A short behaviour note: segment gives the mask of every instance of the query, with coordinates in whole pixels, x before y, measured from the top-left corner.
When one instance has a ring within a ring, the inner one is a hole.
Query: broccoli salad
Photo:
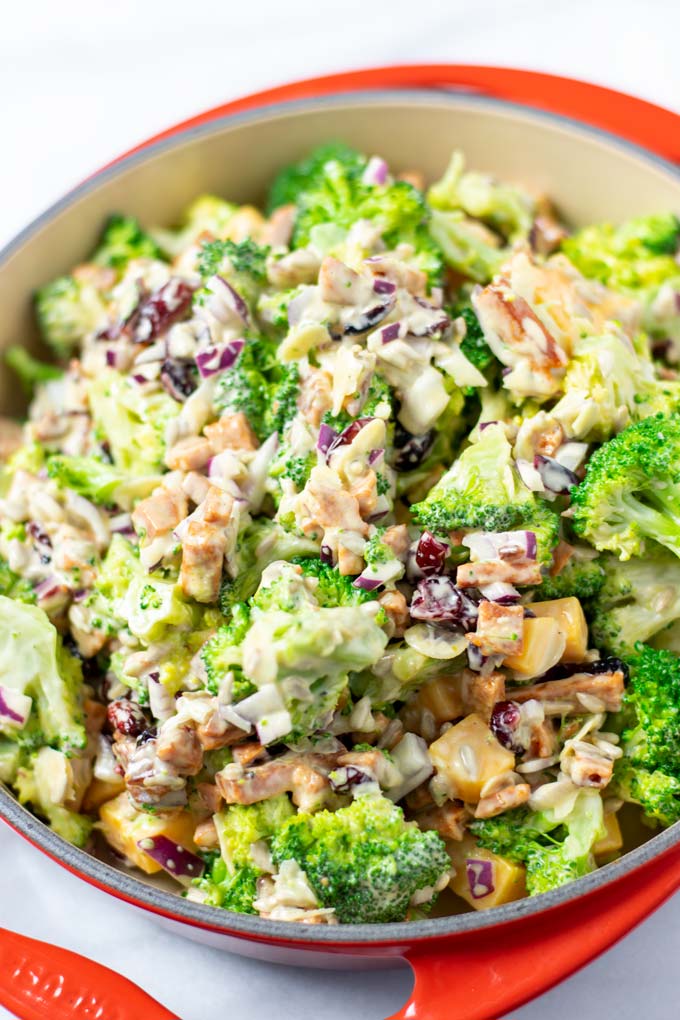
[[[232,911],[312,924],[391,922],[424,917],[442,893],[437,910],[482,909],[554,889],[607,863],[623,851],[621,819],[633,814],[651,828],[680,819],[680,225],[669,213],[569,231],[545,197],[466,168],[460,153],[429,188],[417,170],[393,174],[383,159],[334,142],[317,149],[273,180],[264,211],[201,195],[174,229],[147,229],[126,214],[112,216],[91,259],[36,292],[36,314],[53,359],[48,365],[17,345],[6,356],[31,399],[25,424],[2,420],[0,436],[0,778],[61,836],[79,846],[110,852],[148,875],[166,871],[185,897]]]

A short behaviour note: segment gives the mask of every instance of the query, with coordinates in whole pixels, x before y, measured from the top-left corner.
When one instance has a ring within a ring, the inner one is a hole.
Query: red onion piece
[[[386,161],[378,156],[372,156],[369,160],[362,174],[362,183],[374,186],[384,186],[387,182],[389,170]]]
[[[0,715],[21,726],[26,723],[28,716],[18,710],[18,704],[15,704],[15,708],[10,707],[12,702],[17,703],[19,698],[23,699],[26,697],[9,688],[0,685]]]
[[[116,367],[117,357],[117,352],[111,349],[107,349],[105,354],[106,362],[107,367]]]
[[[316,447],[323,455],[327,457],[329,451],[340,435],[330,426],[322,421],[320,427]]]
[[[242,321],[244,325],[248,325],[250,321],[248,308],[244,300],[231,284],[222,276],[216,275],[208,281],[207,287],[211,294],[207,301],[208,310],[223,324],[227,324],[230,316],[235,316]]]
[[[239,338],[224,344],[219,344],[210,346],[196,354],[196,364],[202,378],[206,378],[232,367],[237,360],[245,344],[245,339]]]
[[[200,877],[204,870],[204,863],[196,854],[177,844],[164,835],[149,837],[137,841],[137,846],[156,862],[169,874],[183,884],[187,885],[195,879]]]
[[[362,334],[376,327],[394,308],[396,301],[395,294],[383,294],[381,302],[369,308],[355,311],[341,326],[342,334],[347,335],[357,335]]]
[[[382,277],[377,277],[373,284],[373,289],[375,293],[382,294],[393,294],[396,290],[396,284],[393,283]]]
[[[493,865],[491,861],[481,859],[469,858],[465,861],[466,871],[466,876],[471,895],[475,899],[480,899],[493,893],[495,889],[493,877]]]
[[[369,466],[373,466],[377,462],[383,457],[385,452],[383,448],[378,448],[371,451],[369,455],[368,462]]]
[[[189,359],[168,359],[163,362],[160,373],[161,384],[168,394],[182,404],[197,389],[196,370],[194,361]]]
[[[60,579],[55,576],[50,576],[36,585],[35,590],[37,598],[41,600],[48,598],[57,593],[61,585]]]
[[[503,582],[493,582],[480,587],[480,592],[485,599],[503,605],[511,605],[519,601],[521,597],[519,592],[511,584]]]
[[[374,420],[371,416],[366,418],[359,418],[347,425],[330,445],[326,454],[327,461],[333,452],[337,449],[345,445],[349,445],[363,428],[367,424]]]
[[[126,329],[130,332],[134,343],[148,343],[164,333],[170,326],[184,316],[192,303],[194,288],[183,280],[173,277],[162,287],[141,301],[126,325]]]
[[[383,327],[380,331],[380,336],[382,344],[391,342],[399,338],[401,330],[401,322],[395,322]]]
[[[332,549],[329,545],[323,544],[320,549],[320,561],[326,565],[333,566],[333,553]]]
[[[375,590],[386,582],[379,579],[371,578],[366,578],[360,575],[353,581],[353,586],[369,592]]]
[[[575,473],[552,458],[537,454],[534,458],[534,466],[539,473],[546,489],[557,494],[568,494],[573,486],[579,485],[579,479]]]

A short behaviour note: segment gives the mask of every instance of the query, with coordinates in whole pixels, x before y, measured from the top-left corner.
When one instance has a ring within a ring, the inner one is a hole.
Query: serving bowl
[[[417,166],[432,180],[441,173],[453,147],[464,150],[470,166],[550,194],[563,218],[573,225],[670,209],[680,212],[680,172],[671,162],[680,158],[680,117],[629,97],[564,79],[488,68],[425,67],[383,69],[300,83],[238,101],[173,128],[115,161],[79,186],[27,228],[0,255],[0,350],[17,341],[38,352],[30,292],[81,259],[93,246],[106,214],[121,208],[147,223],[173,223],[196,193],[214,192],[239,202],[258,201],[276,170],[324,140],[342,139],[364,151],[381,153],[395,171]],[[103,852],[96,856],[71,847],[16,802],[8,790],[0,788],[0,814],[21,834],[68,870],[137,908],[152,912],[179,933],[217,947],[268,960],[314,966],[368,967],[408,961],[417,973],[412,998],[392,1020],[492,1020],[547,988],[612,944],[680,886],[680,823],[637,847],[617,861],[554,892],[480,913],[459,914],[411,923],[338,927],[296,925],[231,913],[180,898],[161,880],[138,877]],[[2,413],[20,412],[20,403],[10,378],[0,374]],[[115,1020],[138,1020],[123,1004]]]

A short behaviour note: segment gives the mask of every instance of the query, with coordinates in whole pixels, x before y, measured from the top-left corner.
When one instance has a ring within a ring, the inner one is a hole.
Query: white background
[[[532,68],[589,79],[677,108],[680,104],[680,6],[676,0],[582,0],[410,0],[344,0],[337,4],[314,0],[207,0],[193,5],[172,0],[22,0],[2,0],[0,16],[0,245],[61,193],[114,156],[170,124],[230,98],[291,79],[361,66],[426,61],[480,63]],[[208,1020],[240,1008],[253,1020],[380,1020],[398,1008],[410,990],[409,972],[329,973],[273,967],[199,948],[172,935],[60,870],[4,827],[0,832],[0,924],[78,950],[136,980],[185,1020]],[[568,1016],[591,1020],[669,1020],[678,1016],[680,933],[680,898],[675,899],[611,952],[548,995],[513,1014],[513,1020],[553,1020]],[[451,1019],[455,1020],[455,992],[452,988]]]

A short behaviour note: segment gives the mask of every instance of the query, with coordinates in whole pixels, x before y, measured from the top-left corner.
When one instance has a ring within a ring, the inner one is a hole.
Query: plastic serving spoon
[[[181,1020],[132,982],[108,968],[66,949],[58,947],[0,928],[0,1004],[21,1020]]]

